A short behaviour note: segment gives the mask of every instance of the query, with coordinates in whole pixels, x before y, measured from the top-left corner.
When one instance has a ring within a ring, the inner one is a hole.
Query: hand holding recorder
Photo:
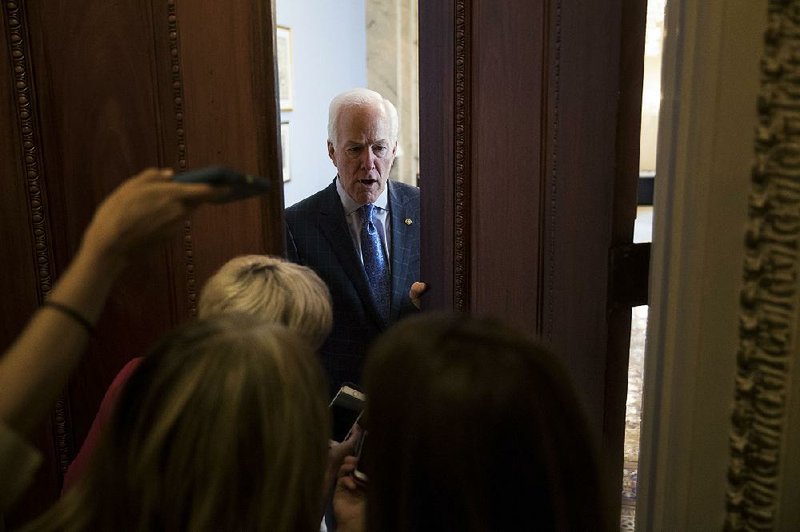
[[[331,439],[336,442],[341,442],[345,441],[356,423],[359,419],[363,412],[366,398],[364,394],[351,384],[345,384],[339,390],[330,403],[333,429]]]
[[[210,166],[203,168],[187,171],[173,177],[176,182],[193,183],[206,183],[216,187],[227,187],[231,192],[213,200],[218,203],[229,202],[267,193],[270,189],[270,182],[266,177],[248,175],[223,166]]]
[[[336,484],[337,473],[345,460],[354,455],[362,437],[362,430],[358,423],[363,411],[366,397],[353,385],[345,384],[339,390],[331,402],[330,407],[332,422],[332,432],[328,455],[328,469],[326,473],[326,484],[331,490]]]

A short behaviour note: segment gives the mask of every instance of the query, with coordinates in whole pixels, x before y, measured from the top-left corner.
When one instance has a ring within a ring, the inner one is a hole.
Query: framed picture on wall
[[[290,136],[290,126],[289,122],[281,122],[281,149],[283,181],[284,183],[291,180],[291,168],[290,161],[291,163]]]
[[[291,39],[291,30],[289,27],[277,25],[276,30],[276,46],[280,103],[280,107],[282,111],[288,111],[293,109],[292,96],[293,87],[292,80]]]

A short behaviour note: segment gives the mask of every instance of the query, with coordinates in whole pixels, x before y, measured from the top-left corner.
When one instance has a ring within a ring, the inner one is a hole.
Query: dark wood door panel
[[[25,75],[24,62],[27,58],[22,53],[20,44],[22,40],[20,20],[4,12],[4,23],[0,29],[0,72],[4,73],[0,79],[0,259],[3,265],[3,273],[0,277],[0,289],[4,295],[0,300],[0,349],[5,349],[20,331],[37,305],[41,285],[35,250],[35,228],[32,216],[40,197],[38,170],[35,165],[26,164],[22,130],[32,122],[28,97],[30,84]],[[42,267],[47,267],[47,257]],[[45,281],[50,282],[48,272]]]
[[[0,150],[3,187],[0,218],[5,275],[0,282],[4,294],[2,336],[5,345],[13,339],[80,245],[81,236],[99,202],[123,180],[147,166],[171,166],[177,171],[221,163],[272,178],[273,190],[267,197],[230,204],[202,207],[176,231],[176,236],[150,253],[135,258],[112,293],[91,345],[50,420],[34,438],[47,459],[34,486],[9,516],[9,525],[19,524],[50,504],[60,486],[60,474],[85,436],[105,388],[122,365],[131,357],[141,355],[161,333],[194,314],[197,295],[204,281],[227,259],[243,253],[283,252],[282,188],[271,5],[266,1],[237,0],[223,4],[188,0],[144,0],[122,3],[87,1],[3,1],[3,22]]]
[[[609,292],[611,248],[631,241],[635,214],[645,9],[644,0],[614,0],[602,3],[573,0],[490,2],[483,0],[420,2],[420,124],[422,209],[426,228],[423,234],[422,278],[434,281],[425,305],[496,315],[539,337],[553,348],[569,370],[618,488],[621,482],[627,360],[630,310],[614,304]]]
[[[470,184],[471,308],[482,313],[501,315],[520,328],[534,334],[539,333],[538,319],[542,312],[538,294],[544,273],[541,268],[541,231],[536,221],[542,218],[545,206],[540,199],[547,192],[547,153],[543,148],[546,132],[548,111],[545,105],[548,84],[547,2],[531,2],[515,0],[498,9],[492,2],[473,2],[474,14],[471,21],[470,89]]]

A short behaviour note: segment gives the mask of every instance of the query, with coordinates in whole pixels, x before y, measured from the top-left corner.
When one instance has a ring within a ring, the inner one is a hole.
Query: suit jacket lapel
[[[406,278],[409,248],[409,240],[412,230],[406,223],[406,219],[411,219],[412,224],[418,222],[412,218],[414,213],[409,210],[404,199],[397,193],[397,189],[389,183],[389,208],[391,221],[390,226],[392,235],[391,242],[392,292],[390,316],[393,321],[398,318],[402,304],[408,293],[412,281]]]
[[[330,243],[342,267],[344,274],[354,286],[368,312],[380,327],[388,325],[382,320],[374,302],[367,277],[358,254],[354,248],[352,237],[348,226],[343,207],[334,182],[327,188],[328,192],[320,210],[321,219],[320,224],[321,229]]]

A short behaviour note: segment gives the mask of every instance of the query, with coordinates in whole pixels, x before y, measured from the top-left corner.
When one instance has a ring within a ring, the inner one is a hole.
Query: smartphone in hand
[[[354,387],[346,384],[340,388],[330,404],[333,429],[331,439],[337,442],[341,442],[345,440],[364,409],[365,395]]]
[[[362,434],[359,442],[357,445],[355,454],[358,458],[358,462],[356,468],[352,474],[356,481],[362,484],[366,484],[368,480],[367,476],[365,472],[365,468],[368,458],[366,442],[367,440],[368,431],[365,430]]]
[[[218,203],[229,202],[267,193],[270,188],[270,182],[266,177],[248,175],[223,166],[210,166],[176,174],[172,179],[177,182],[196,183],[206,183],[216,186],[222,186],[230,188],[230,193],[214,201]]]

